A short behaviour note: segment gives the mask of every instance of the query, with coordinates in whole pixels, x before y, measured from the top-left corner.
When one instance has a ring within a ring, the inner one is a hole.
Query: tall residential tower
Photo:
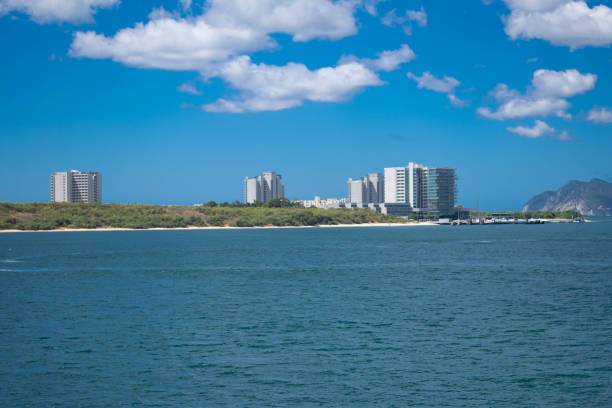
[[[371,173],[362,179],[348,179],[348,186],[349,202],[357,204],[378,204],[384,202],[384,178],[382,174],[378,173]]]
[[[428,167],[412,162],[404,167],[395,167],[385,168],[385,190],[385,203],[392,204],[407,204],[415,211],[422,211],[445,217],[452,215],[456,201],[456,174],[454,168],[442,167]]]
[[[259,176],[250,178],[246,177],[244,180],[244,199],[246,203],[263,202],[267,202],[273,199],[284,198],[284,186],[280,181],[282,176],[274,172],[264,172]]]
[[[100,172],[81,172],[77,170],[72,170],[67,172],[56,172],[51,175],[50,186],[50,196],[51,202],[70,202],[74,203],[81,202],[89,203],[102,201],[102,178]]]

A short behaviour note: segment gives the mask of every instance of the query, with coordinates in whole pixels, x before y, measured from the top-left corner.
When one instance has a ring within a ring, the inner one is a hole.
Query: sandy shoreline
[[[200,230],[243,230],[266,229],[282,229],[305,228],[334,228],[367,227],[404,227],[427,226],[438,226],[438,223],[428,222],[421,222],[419,223],[378,223],[356,224],[319,225],[313,226],[267,226],[245,227],[218,227],[214,226],[202,227],[163,228],[136,229],[124,228],[104,228],[82,229],[77,228],[71,229],[67,228],[48,230],[0,230],[0,233],[29,232],[83,232],[106,231],[177,231]]]

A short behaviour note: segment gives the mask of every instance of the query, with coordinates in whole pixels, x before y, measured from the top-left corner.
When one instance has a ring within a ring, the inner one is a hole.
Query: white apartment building
[[[425,175],[426,168],[422,165],[416,163],[410,162],[406,167],[392,167],[384,169],[384,178],[385,182],[384,193],[384,202],[387,203],[409,204],[413,208],[423,208],[423,194],[426,184],[426,179]]]
[[[264,172],[258,176],[244,179],[244,197],[246,203],[263,202],[267,202],[273,199],[284,198],[284,186],[280,181],[282,177],[281,175],[274,172]]]
[[[102,178],[100,172],[81,172],[77,170],[72,170],[67,172],[56,172],[51,175],[50,186],[50,196],[51,202],[83,202],[87,203],[94,202],[102,202]]]
[[[412,209],[444,216],[453,214],[457,194],[455,169],[446,167],[428,167],[412,162],[404,167],[395,167],[385,168],[385,203],[392,204],[402,204],[409,205]]]
[[[407,188],[406,183],[406,167],[392,167],[384,169],[384,203],[407,203],[406,192]]]
[[[354,179],[348,179],[348,186],[349,202],[357,204],[376,204],[384,202],[384,190],[385,188],[383,175],[379,173],[371,173],[362,179],[352,180]]]

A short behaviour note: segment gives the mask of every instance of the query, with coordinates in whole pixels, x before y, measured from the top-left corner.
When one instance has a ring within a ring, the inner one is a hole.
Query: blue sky
[[[282,173],[288,198],[346,197],[346,180],[413,161],[427,165],[457,167],[460,204],[488,209],[518,209],[534,194],[557,188],[570,179],[612,178],[612,3],[607,1],[543,0],[388,1],[276,0],[143,1],[127,0],[0,0],[0,40],[4,58],[0,70],[0,201],[48,201],[48,178],[52,172],[73,169],[101,171],[104,202],[181,204],[242,199],[242,178],[270,170]]]

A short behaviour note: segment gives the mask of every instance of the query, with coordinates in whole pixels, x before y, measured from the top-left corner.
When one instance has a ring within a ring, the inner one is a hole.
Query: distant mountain
[[[529,200],[523,207],[523,211],[533,210],[552,211],[577,210],[584,215],[607,216],[612,216],[612,183],[599,179],[593,179],[589,182],[583,182],[574,180],[570,181],[565,185],[556,191],[547,191],[536,196]]]

